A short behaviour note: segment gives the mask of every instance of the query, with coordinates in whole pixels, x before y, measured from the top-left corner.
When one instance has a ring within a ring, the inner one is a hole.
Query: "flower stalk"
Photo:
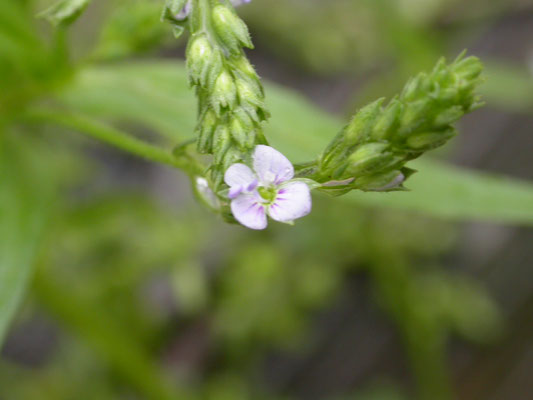
[[[422,73],[409,81],[401,93],[384,106],[384,99],[380,99],[359,110],[351,121],[337,136],[319,158],[312,168],[307,168],[306,175],[320,183],[343,182],[339,185],[326,185],[324,189],[335,194],[342,194],[354,189],[366,191],[380,191],[403,190],[403,183],[414,171],[405,166],[408,161],[418,158],[424,153],[443,145],[457,133],[453,124],[465,114],[477,108],[482,104],[474,89],[482,82],[481,74],[484,67],[476,57],[465,58],[463,53],[452,63],[448,65],[442,58],[430,74]]]
[[[247,27],[238,16],[230,1],[194,0],[189,17],[191,34],[187,50],[187,64],[191,86],[195,88],[198,100],[197,149],[200,153],[213,155],[213,163],[209,170],[214,190],[218,195],[223,188],[224,172],[233,164],[246,161],[257,144],[268,144],[262,132],[261,124],[269,115],[264,104],[264,91],[258,76],[244,54],[243,47],[253,48]]]

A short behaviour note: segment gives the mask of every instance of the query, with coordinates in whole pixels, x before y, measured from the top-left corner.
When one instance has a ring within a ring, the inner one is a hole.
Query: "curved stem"
[[[157,162],[181,169],[189,175],[196,174],[201,174],[204,168],[195,160],[183,153],[181,157],[176,156],[171,152],[159,147],[145,142],[115,128],[81,114],[42,108],[31,110],[24,114],[24,119],[29,121],[48,122],[72,129],[98,140],[145,159],[151,161]]]

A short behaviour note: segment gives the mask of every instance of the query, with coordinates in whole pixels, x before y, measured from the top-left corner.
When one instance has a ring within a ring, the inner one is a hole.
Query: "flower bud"
[[[203,33],[190,40],[187,50],[187,66],[189,71],[189,75],[192,82],[200,82],[201,84],[205,84],[205,82],[207,71],[211,64],[211,60],[213,55],[213,49],[207,37]]]
[[[224,154],[223,158],[222,159],[222,167],[223,171],[227,170],[231,165],[242,161],[242,154],[240,150],[235,147],[231,147],[227,149],[227,150]]]
[[[483,67],[481,63],[478,58],[474,57],[468,57],[468,58],[456,61],[456,64],[454,65],[453,72],[457,79],[461,79],[470,81],[476,79],[482,73]]]
[[[254,122],[250,116],[243,108],[239,107],[234,112],[234,117],[236,117],[244,128],[245,129],[249,131],[253,129],[254,129]]]
[[[231,108],[235,104],[236,98],[236,89],[234,81],[232,76],[226,71],[222,71],[216,80],[214,84],[212,93],[212,97],[211,101],[216,113],[219,114],[221,107],[227,107]]]
[[[450,82],[453,78],[451,72],[446,66],[445,60],[443,59],[438,62],[434,69],[434,79],[439,82],[444,82],[447,84],[451,83]]]
[[[199,200],[208,207],[215,211],[220,211],[220,203],[213,190],[210,188],[209,183],[206,178],[200,177],[196,177],[193,188],[196,195]]]
[[[352,154],[348,158],[348,165],[345,175],[356,176],[363,173],[369,174],[373,171],[381,169],[392,161],[394,160],[393,154],[389,151],[389,145],[386,143],[368,143],[361,146]]]
[[[212,151],[213,137],[213,133],[217,123],[217,118],[215,114],[212,110],[207,110],[204,114],[197,128],[198,139],[197,144],[197,148],[200,153],[209,153]]]
[[[230,125],[230,129],[231,135],[235,140],[241,147],[248,147],[246,146],[247,140],[247,133],[243,126],[239,120],[239,119],[234,116],[231,119]]]
[[[250,81],[243,79],[237,79],[236,82],[238,96],[241,103],[249,103],[259,108],[264,107],[263,96],[260,86]]]
[[[461,106],[453,106],[438,114],[433,123],[437,126],[446,126],[451,124],[455,122],[464,115],[464,111]]]
[[[399,122],[401,127],[400,131],[400,135],[408,134],[419,127],[419,125],[425,121],[429,106],[431,101],[428,97],[420,100],[408,103],[404,108],[401,119]]]
[[[213,148],[214,160],[216,164],[220,164],[225,154],[231,146],[231,137],[230,133],[228,129],[225,125],[219,125],[216,129],[214,135],[213,144]]]
[[[258,78],[257,74],[254,68],[245,56],[241,56],[232,62],[237,69],[245,74],[251,78],[257,80]]]
[[[428,132],[420,134],[415,135],[408,138],[406,143],[408,147],[414,150],[421,151],[426,151],[438,147],[442,145],[448,140],[452,137],[456,135],[455,129],[451,128],[442,131],[432,132]]]
[[[219,4],[213,8],[212,15],[213,24],[216,32],[219,36],[223,43],[227,46],[231,53],[236,54],[240,53],[240,45],[252,49],[253,47],[247,26],[234,12],[225,5]]]
[[[419,91],[419,86],[421,82],[421,80],[419,76],[412,78],[409,80],[405,86],[401,95],[402,99],[406,101],[410,101],[414,99]]]
[[[206,73],[206,77],[203,83],[208,89],[212,90],[215,83],[224,68],[223,61],[223,57],[220,51],[215,50],[212,57]]]
[[[345,130],[344,139],[346,147],[352,146],[363,141],[370,136],[371,133],[374,126],[375,120],[378,114],[381,110],[381,106],[384,100],[385,99],[378,99],[378,100],[370,104],[359,110]]]
[[[439,91],[439,97],[443,102],[452,103],[456,103],[458,99],[458,91],[456,88],[450,87],[448,88],[444,88]]]
[[[376,123],[373,128],[372,135],[373,140],[382,140],[387,139],[402,109],[402,104],[397,100],[393,100],[378,118]]]
[[[358,178],[354,181],[353,186],[361,190],[366,191],[388,191],[401,188],[402,183],[405,181],[405,177],[400,170],[394,170],[385,173],[375,174],[377,175],[363,176]]]

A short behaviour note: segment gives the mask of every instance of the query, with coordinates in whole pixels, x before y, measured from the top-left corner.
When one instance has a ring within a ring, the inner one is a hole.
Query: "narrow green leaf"
[[[486,64],[486,82],[481,86],[480,91],[483,96],[486,100],[488,106],[495,106],[509,111],[528,112],[533,112],[533,72],[528,70],[524,67],[513,64],[493,61]]]
[[[511,223],[521,225],[533,225],[533,184],[501,176],[493,175],[460,168],[429,160],[419,160],[409,165],[420,171],[413,175],[408,184],[410,192],[380,193],[370,193],[354,192],[339,198],[364,205],[398,209],[450,219],[463,220],[481,220],[499,223]]]
[[[0,146],[0,216],[0,345],[4,339],[9,325],[22,298],[32,271],[35,255],[43,230],[48,213],[50,193],[44,182],[36,176],[40,176],[35,164],[21,149],[12,144],[8,144],[4,141]]]

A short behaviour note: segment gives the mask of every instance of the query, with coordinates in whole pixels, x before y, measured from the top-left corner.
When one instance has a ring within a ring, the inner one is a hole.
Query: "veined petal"
[[[226,171],[224,178],[225,183],[230,186],[230,190],[228,196],[231,199],[237,197],[240,193],[253,190],[257,185],[257,180],[254,174],[250,168],[244,164],[240,163],[231,165]]]
[[[310,213],[312,206],[311,196],[309,187],[304,182],[291,182],[284,185],[278,190],[276,198],[273,203],[268,209],[268,213],[271,218],[280,222],[289,222],[302,217]]]
[[[291,163],[283,154],[271,147],[263,145],[257,145],[254,151],[253,158],[253,168],[258,177],[260,182],[264,185],[277,185],[293,178],[294,174],[294,169]]]
[[[256,230],[261,230],[266,228],[267,222],[265,207],[259,194],[255,191],[251,193],[244,193],[235,198],[231,203],[231,209],[233,214],[237,221],[246,227]]]

